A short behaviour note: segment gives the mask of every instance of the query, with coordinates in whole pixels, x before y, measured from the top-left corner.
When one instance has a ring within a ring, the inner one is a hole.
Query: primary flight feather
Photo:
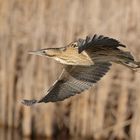
[[[22,100],[22,104],[30,106],[37,103],[42,103],[61,101],[71,96],[73,96],[80,93],[89,88],[99,81],[109,70],[112,62],[118,63],[130,68],[130,69],[135,70],[140,67],[140,62],[136,62],[130,52],[121,50],[121,47],[127,47],[121,43],[117,40],[112,38],[106,37],[102,35],[96,35],[92,36],[87,36],[86,39],[79,39],[75,41],[64,47],[58,48],[48,48],[30,52],[32,54],[33,54],[50,57],[58,61],[64,65],[64,68],[60,76],[50,88],[44,97],[38,100],[25,100],[27,99]]]

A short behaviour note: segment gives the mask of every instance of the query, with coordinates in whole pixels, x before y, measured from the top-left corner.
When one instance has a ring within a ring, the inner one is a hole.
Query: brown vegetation
[[[40,98],[53,82],[59,74],[61,70],[61,66],[51,60],[35,56],[27,55],[28,50],[34,50],[38,48],[55,47],[63,46],[77,38],[84,37],[88,34],[102,34],[116,38],[128,46],[128,47],[136,57],[137,60],[140,60],[140,9],[139,11],[140,4],[139,0],[77,0],[59,0],[61,1],[53,0],[0,0],[0,113],[0,124],[21,129],[22,135],[31,135],[32,133],[43,136],[62,135],[66,136],[69,134],[74,137],[82,137],[98,139],[115,139],[113,138],[139,140],[140,138],[140,73],[135,73],[124,67],[119,65],[114,65],[109,73],[94,87],[85,93],[73,97],[61,102],[55,103],[41,104],[30,108],[22,105],[20,102],[21,99],[26,98],[30,99],[35,98]],[[41,92],[45,89],[43,93]]]

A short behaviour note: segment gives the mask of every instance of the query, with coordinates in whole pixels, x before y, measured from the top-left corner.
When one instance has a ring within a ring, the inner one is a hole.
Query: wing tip
[[[21,102],[22,104],[27,106],[31,106],[37,103],[38,101],[34,99],[35,100],[29,100],[23,99]]]

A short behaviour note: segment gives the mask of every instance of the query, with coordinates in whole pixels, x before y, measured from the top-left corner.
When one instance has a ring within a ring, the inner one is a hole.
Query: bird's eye
[[[72,45],[75,49],[77,47],[77,43],[73,43]]]
[[[42,53],[45,54],[46,54],[45,50],[43,50]]]

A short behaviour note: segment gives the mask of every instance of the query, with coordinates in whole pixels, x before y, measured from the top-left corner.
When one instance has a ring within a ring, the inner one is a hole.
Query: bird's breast
[[[83,51],[83,52],[79,54],[80,53],[74,53],[76,52],[71,53],[73,52],[66,54],[68,55],[62,55],[58,57],[55,57],[55,60],[63,64],[70,65],[76,65],[89,66],[94,64],[94,63],[90,57],[86,54],[87,53]]]

